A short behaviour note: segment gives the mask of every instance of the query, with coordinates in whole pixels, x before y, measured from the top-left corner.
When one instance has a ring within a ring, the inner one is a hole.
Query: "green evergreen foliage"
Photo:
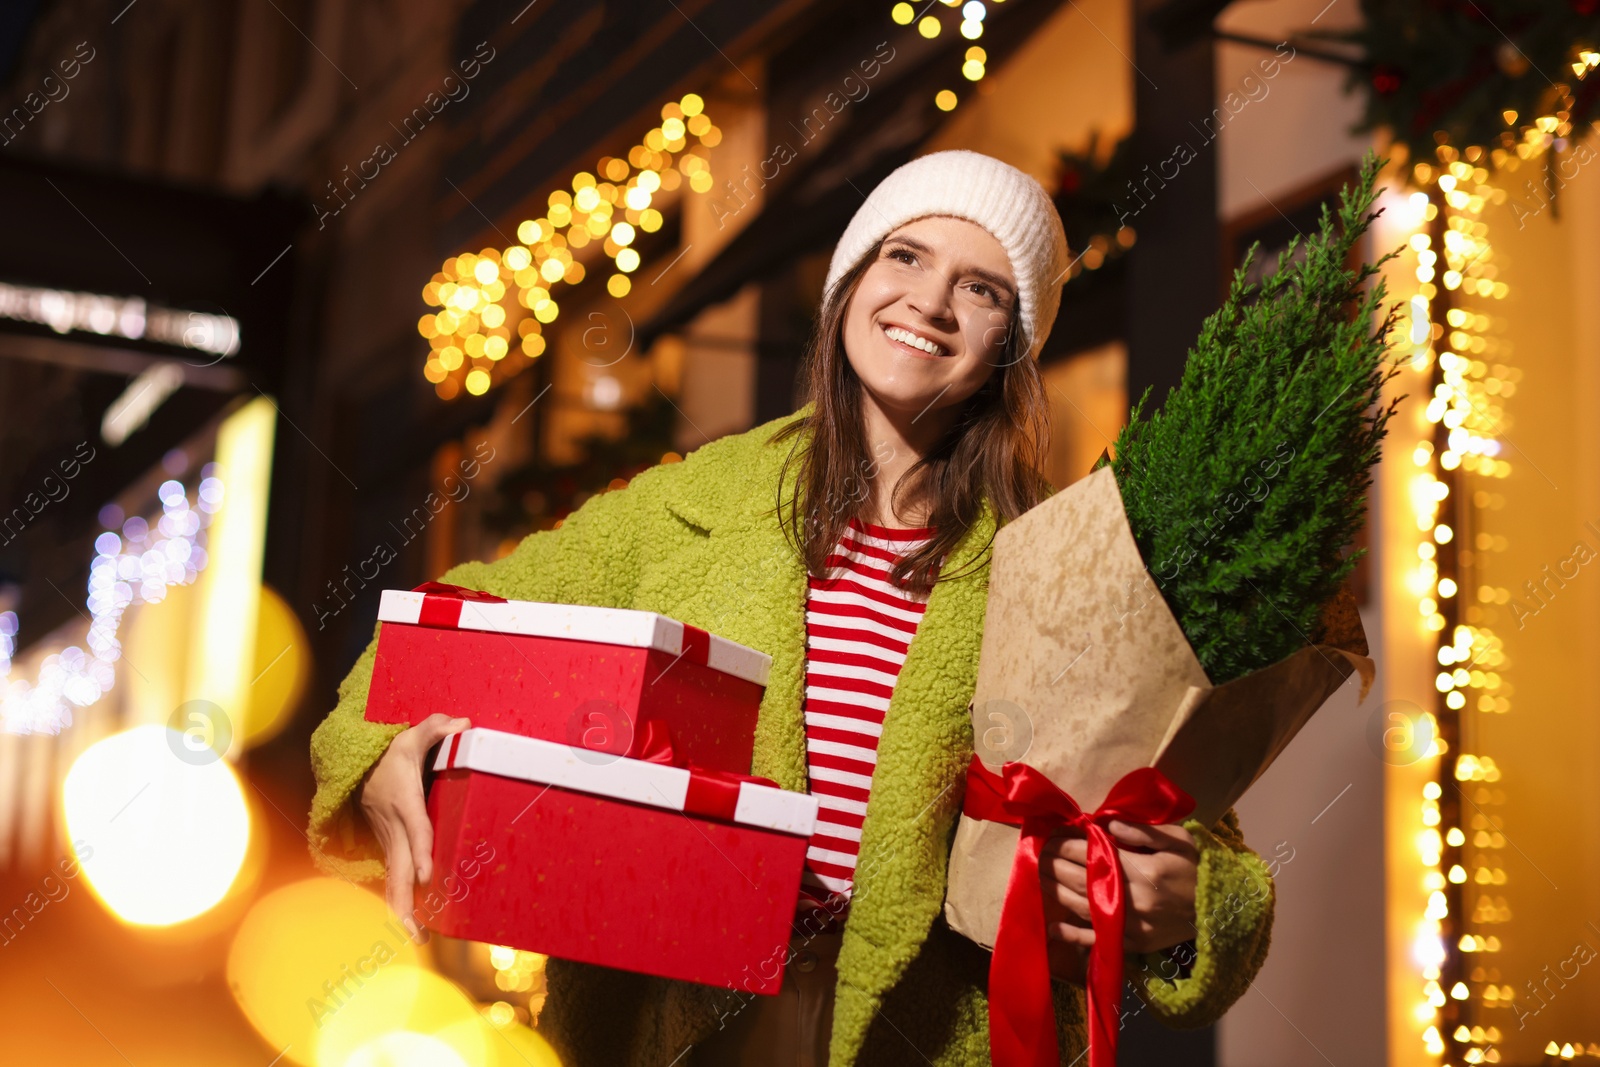
[[[1382,162],[1369,151],[1354,189],[1342,189],[1336,214],[1324,205],[1317,234],[1292,241],[1269,276],[1255,285],[1245,280],[1255,245],[1235,272],[1226,302],[1206,320],[1181,377],[1159,411],[1146,416],[1147,388],[1115,443],[1113,465],[1132,530],[1148,568],[1212,682],[1217,685],[1278,661],[1307,643],[1320,611],[1354,567],[1359,552],[1341,556],[1365,520],[1365,495],[1397,397],[1384,406],[1382,391],[1399,367],[1386,358],[1397,309],[1386,308],[1383,279],[1366,284],[1398,250],[1351,270],[1348,258],[1374,218],[1375,180]]]
[[[1362,61],[1351,68],[1346,88],[1363,90],[1366,110],[1357,131],[1386,128],[1407,151],[1410,161],[1436,164],[1439,144],[1488,149],[1479,164],[1495,171],[1537,117],[1560,114],[1570,123],[1573,142],[1585,136],[1600,111],[1600,72],[1590,69],[1581,80],[1571,64],[1600,42],[1600,4],[1594,0],[1362,0],[1360,25],[1348,30],[1311,30],[1308,35],[1356,45]]]

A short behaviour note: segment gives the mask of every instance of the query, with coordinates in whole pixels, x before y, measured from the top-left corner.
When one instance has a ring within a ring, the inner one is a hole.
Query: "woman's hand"
[[[1191,834],[1179,824],[1144,826],[1113,820],[1106,827],[1118,847],[1123,873],[1126,913],[1124,951],[1149,953],[1182,943],[1195,935],[1198,852]],[[1048,939],[1086,948],[1094,944],[1087,893],[1087,839],[1081,835],[1050,837],[1042,850],[1039,868],[1045,906]],[[1058,951],[1052,958],[1072,959]]]
[[[435,713],[396,735],[381,758],[374,764],[355,791],[357,803],[384,849],[387,871],[385,894],[389,907],[398,916],[418,944],[427,942],[427,933],[417,925],[413,916],[414,885],[430,883],[433,836],[422,787],[423,762],[429,749],[441,739],[469,727],[469,720]]]

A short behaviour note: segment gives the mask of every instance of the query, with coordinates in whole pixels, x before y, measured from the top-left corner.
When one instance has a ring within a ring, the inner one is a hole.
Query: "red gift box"
[[[460,587],[428,583],[414,591],[384,590],[379,608],[381,624],[365,717],[375,722],[415,724],[435,712],[468,717],[473,724],[620,755],[635,755],[644,721],[654,719],[666,724],[682,757],[695,765],[738,773],[750,769],[754,728],[771,661],[767,655],[656,613],[503,599]]]
[[[521,948],[566,959],[770,995],[780,989],[803,863],[818,807],[816,798],[736,775],[615,756],[496,730],[471,728],[443,740],[427,806],[435,831],[434,870],[475,870],[425,923],[446,936]]]

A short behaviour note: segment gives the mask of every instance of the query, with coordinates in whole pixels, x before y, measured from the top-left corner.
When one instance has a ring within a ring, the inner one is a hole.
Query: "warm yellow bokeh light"
[[[62,805],[70,840],[81,845],[82,869],[95,895],[120,919],[134,925],[167,926],[195,918],[221,901],[238,875],[249,844],[250,821],[241,785],[230,764],[213,751],[188,747],[188,737],[161,724],[146,724],[102,739],[81,752],[62,783]]]
[[[488,1043],[498,1040],[471,1000],[456,986],[437,973],[416,966],[394,962],[377,969],[331,1014],[323,1016],[313,1039],[315,1067],[374,1067],[381,1064],[428,1067],[464,1064],[470,1067],[488,1063],[497,1054]]]
[[[521,220],[515,231],[520,243],[450,256],[423,289],[424,301],[441,310],[418,320],[418,333],[429,342],[422,373],[441,399],[451,400],[462,392],[483,396],[496,382],[520,372],[521,363],[501,364],[517,341],[523,355],[535,358],[547,348],[544,339],[528,339],[528,328],[555,322],[560,309],[550,294],[556,283],[578,287],[588,271],[578,254],[591,243],[603,242],[618,271],[606,276],[607,293],[618,299],[633,289],[628,274],[639,269],[643,260],[634,247],[641,235],[659,232],[665,223],[661,210],[651,205],[657,191],[673,192],[687,184],[692,192],[707,193],[715,186],[709,158],[685,150],[688,137],[698,137],[702,147],[713,148],[723,135],[704,112],[704,100],[694,92],[661,107],[661,125],[648,131],[624,156],[601,156],[593,172],[579,171],[571,179],[571,191],[559,188],[548,192],[546,217]],[[983,61],[982,49],[970,49],[966,59]],[[938,33],[937,19],[928,24]]]
[[[342,1061],[342,1067],[474,1067],[461,1058],[449,1044],[431,1036],[408,1031],[395,1031],[380,1036],[360,1047]]]
[[[317,1034],[384,968],[415,966],[418,952],[379,895],[335,878],[311,878],[282,887],[256,901],[239,926],[229,950],[226,972],[229,988],[244,1015],[271,1046],[290,1049],[285,1058],[310,1067]]]
[[[234,725],[242,731],[244,746],[253,747],[277,735],[288,722],[304,691],[310,674],[309,642],[300,620],[280,594],[264,583],[260,588],[252,685],[249,689],[243,722]]]

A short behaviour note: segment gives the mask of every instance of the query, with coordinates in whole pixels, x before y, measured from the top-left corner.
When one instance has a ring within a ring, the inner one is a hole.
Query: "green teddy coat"
[[[839,959],[830,1061],[834,1065],[988,1065],[987,952],[949,929],[942,916],[948,857],[974,740],[969,717],[986,602],[987,552],[996,520],[987,508],[947,562],[944,573],[962,576],[935,586],[887,710],[862,838],[854,894]],[[751,771],[793,791],[808,789],[802,709],[806,573],[774,518],[782,460],[799,438],[774,446],[768,438],[795,415],[704,445],[682,462],[640,472],[626,488],[592,497],[556,530],[533,533],[502,560],[456,565],[440,579],[511,598],[637,609],[661,613],[771,654],[773,666],[758,716]],[[1231,809],[1213,828],[1185,822],[1199,846],[1196,957],[1188,977],[1161,953],[1128,954],[1126,974],[1146,1007],[1167,1027],[1188,1028],[1212,1024],[1246,991],[1267,954],[1276,892],[1267,865],[1245,845]],[[570,1067],[670,1064],[742,1008],[747,995],[552,959],[547,970],[549,994],[539,1027]],[[338,705],[312,734],[311,757],[317,784],[307,834],[318,869],[354,881],[378,880],[384,873],[382,849],[350,799],[353,789],[402,727],[363,719],[377,639],[375,635],[340,686]],[[1063,1064],[1075,1063],[1086,1042],[1082,986],[1053,982]]]

